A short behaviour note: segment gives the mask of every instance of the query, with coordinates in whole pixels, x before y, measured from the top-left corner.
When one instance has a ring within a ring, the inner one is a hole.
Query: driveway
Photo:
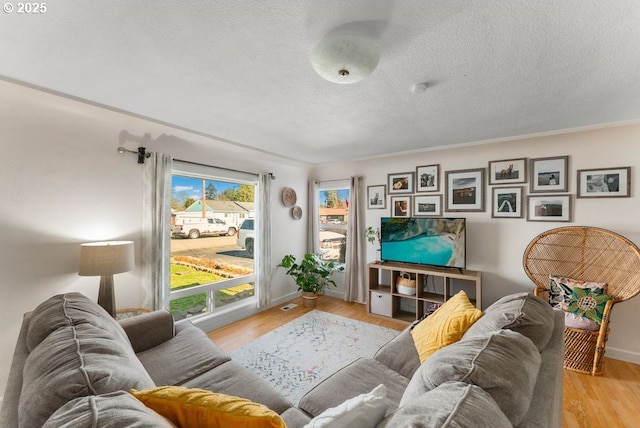
[[[204,237],[196,239],[191,239],[171,238],[171,255],[177,255],[195,257],[205,259],[214,260],[221,263],[245,268],[253,270],[253,258],[250,256],[236,244],[236,235],[232,236],[226,236]]]

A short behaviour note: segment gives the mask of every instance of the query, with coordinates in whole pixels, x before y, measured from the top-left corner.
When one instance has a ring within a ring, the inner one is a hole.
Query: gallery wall
[[[637,214],[640,210],[640,197],[637,192],[640,179],[637,168],[639,154],[640,124],[625,125],[483,144],[470,144],[451,149],[426,151],[352,162],[337,163],[315,167],[314,174],[317,179],[324,180],[343,176],[345,170],[364,177],[364,187],[384,185],[389,186],[388,175],[415,171],[418,166],[439,164],[441,185],[438,192],[419,195],[442,195],[445,204],[445,186],[442,186],[446,171],[457,171],[489,167],[489,162],[507,159],[534,159],[568,156],[568,192],[554,191],[553,194],[571,195],[571,222],[528,221],[525,206],[522,218],[491,218],[491,193],[494,186],[485,185],[485,210],[481,212],[443,212],[443,215],[467,218],[467,269],[483,271],[483,307],[487,306],[504,295],[515,292],[532,290],[532,284],[522,267],[522,256],[527,245],[537,235],[552,228],[568,225],[595,226],[611,230],[640,245],[640,225]],[[635,332],[635,326],[640,323],[640,295],[617,306],[613,310],[610,339],[607,348],[607,356],[640,363],[640,337]],[[577,169],[608,168],[631,167],[630,197],[610,198],[576,198],[577,182],[576,173]],[[390,196],[386,197],[386,209],[367,209],[366,226],[379,227],[380,217],[391,215]],[[523,199],[530,195],[530,179],[525,183],[513,184],[523,187]],[[375,245],[367,245],[368,261],[376,260]]]

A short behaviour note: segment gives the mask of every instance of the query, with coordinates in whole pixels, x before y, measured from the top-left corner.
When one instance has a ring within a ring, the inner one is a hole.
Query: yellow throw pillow
[[[176,386],[162,386],[140,390],[131,390],[130,393],[148,407],[166,418],[179,427],[217,427],[224,428],[231,427],[254,428],[286,428],[284,421],[278,414],[265,406],[246,399],[213,392],[202,389],[192,389]]]
[[[432,314],[416,325],[411,332],[421,363],[425,361],[428,357],[438,350],[452,343],[459,341],[472,324],[482,316],[482,312],[472,305],[464,291],[460,292],[447,301]]]

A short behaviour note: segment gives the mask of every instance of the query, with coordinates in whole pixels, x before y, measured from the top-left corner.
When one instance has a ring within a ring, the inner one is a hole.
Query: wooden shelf
[[[367,272],[368,296],[367,313],[396,319],[407,322],[411,322],[421,318],[429,307],[435,303],[443,303],[463,289],[477,309],[481,309],[481,272],[468,270],[457,270],[407,264],[386,262],[388,263],[369,263]],[[403,294],[398,292],[396,286],[398,278],[408,273],[416,282],[416,293],[412,295]]]

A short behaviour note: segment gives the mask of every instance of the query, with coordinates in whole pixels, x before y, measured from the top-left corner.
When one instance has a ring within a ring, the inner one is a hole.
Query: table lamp
[[[102,307],[115,318],[115,297],[113,285],[113,275],[119,273],[130,271],[135,268],[134,247],[132,241],[107,241],[105,242],[94,242],[81,244],[80,263],[78,275],[83,276],[101,276],[98,298],[98,304]]]

